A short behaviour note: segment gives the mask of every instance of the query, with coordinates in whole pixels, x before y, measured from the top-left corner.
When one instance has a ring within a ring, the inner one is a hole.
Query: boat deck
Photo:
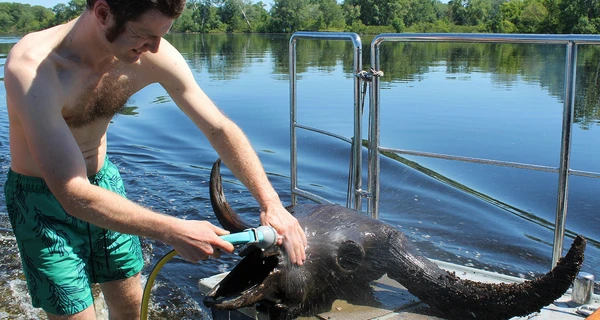
[[[330,311],[320,313],[310,317],[298,318],[305,320],[311,319],[378,320],[406,319],[410,320],[443,319],[443,315],[427,306],[412,295],[399,283],[384,276],[371,284],[376,300],[382,304],[378,307],[358,305],[353,305],[341,300],[336,300],[333,304]],[[581,305],[571,301],[571,289],[565,295],[539,312],[523,317],[516,317],[512,320],[522,319],[549,320],[582,320],[586,316],[576,312]],[[522,279],[505,275],[457,265],[439,261],[434,261],[443,269],[454,272],[461,278],[475,281],[488,282],[522,282]],[[252,308],[244,308],[233,312],[219,311],[213,310],[213,320],[230,319],[250,319],[267,320],[268,316]],[[199,281],[199,288],[205,294],[218,283],[227,273],[222,273]],[[600,307],[600,295],[594,295],[591,303],[585,306],[592,310]]]

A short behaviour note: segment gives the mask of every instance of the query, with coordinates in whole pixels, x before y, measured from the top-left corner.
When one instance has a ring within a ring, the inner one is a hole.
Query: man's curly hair
[[[186,0],[105,0],[109,5],[111,14],[115,16],[115,25],[107,33],[107,39],[111,42],[115,40],[125,29],[125,23],[128,21],[135,21],[143,14],[149,10],[156,10],[166,16],[174,19],[179,17],[185,8]],[[87,8],[92,10],[97,0],[87,0]]]

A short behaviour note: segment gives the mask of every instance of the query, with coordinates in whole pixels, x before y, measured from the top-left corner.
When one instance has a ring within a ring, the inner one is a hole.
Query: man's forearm
[[[232,244],[218,237],[228,232],[213,225],[208,221],[192,220],[185,220],[157,213],[140,206],[115,193],[94,185],[89,184],[85,178],[76,178],[55,194],[67,212],[80,219],[104,228],[120,232],[156,239],[172,246],[185,259],[192,262],[196,262],[214,254],[216,248],[228,252],[233,252],[234,248]]]
[[[57,197],[67,212],[78,219],[91,223],[100,227],[123,233],[132,234],[151,238],[165,242],[170,244],[170,228],[176,220],[176,218],[151,211],[115,193],[90,184],[82,178],[81,181],[73,181],[65,188],[65,192]]]

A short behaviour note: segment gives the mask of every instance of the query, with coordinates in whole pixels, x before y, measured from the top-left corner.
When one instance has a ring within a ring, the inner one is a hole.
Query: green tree
[[[61,3],[56,5],[52,8],[52,10],[55,15],[55,24],[60,24],[69,21],[69,17],[68,6],[65,4]]]
[[[594,19],[591,21],[586,17],[584,16],[579,19],[577,24],[575,25],[573,29],[573,33],[584,34],[593,34],[598,33],[598,19]]]
[[[218,8],[218,13],[220,17],[222,23],[226,25],[226,29],[229,33],[239,29],[242,25],[243,21],[241,19],[242,11],[242,7],[243,3],[239,0],[223,0],[222,4]]]
[[[484,25],[489,17],[490,19],[491,5],[491,1],[487,0],[468,0],[466,10],[467,24],[474,26],[480,25]]]
[[[199,26],[197,31],[202,32],[208,32],[212,30],[218,30],[222,28],[223,24],[218,14],[218,9],[213,5],[211,0],[204,0],[199,3],[193,10],[192,16],[194,21]]]
[[[450,0],[448,3],[448,16],[451,21],[458,25],[467,25],[468,23],[467,13],[466,6],[466,0]]]
[[[5,34],[18,34],[41,30],[51,26],[54,19],[53,13],[48,9],[41,6],[32,6],[28,4],[14,3],[0,3],[0,33]]]
[[[34,13],[30,10],[23,10],[23,8],[21,8],[18,19],[16,23],[16,27],[19,31],[27,33],[29,32],[36,31],[41,29],[39,22],[35,20]]]
[[[222,4],[218,7],[218,15],[220,16],[221,22],[225,25],[228,32],[252,32],[258,30],[264,31],[269,20],[268,13],[265,8],[265,4],[261,2],[254,4],[252,4],[250,0],[223,0]]]
[[[545,21],[543,21],[540,27],[540,33],[560,33],[560,10],[559,5],[561,0],[540,0],[548,11],[548,15]]]
[[[404,25],[409,26],[419,23],[431,23],[438,19],[436,12],[436,4],[437,0],[410,0],[409,5],[410,9],[404,17]]]
[[[253,3],[249,0],[188,0],[186,9],[173,25],[172,32],[292,32],[300,30],[335,31],[347,30],[362,33],[403,32],[492,32],[515,33],[600,33],[600,0],[450,0],[447,4],[440,0],[344,0],[341,5],[335,0],[275,0],[269,13],[263,2]],[[86,0],[70,0],[68,4],[58,4],[52,10],[39,6],[32,6],[19,3],[0,3],[0,33],[23,33],[42,29],[74,19],[85,9]]]
[[[338,4],[336,0],[313,0],[313,3],[317,5],[317,9],[320,16],[322,27],[319,29],[341,29],[345,26],[344,15],[341,5]]]
[[[171,31],[176,32],[195,32],[199,31],[199,25],[194,21],[193,14],[195,12],[189,9],[185,9],[179,18],[174,21]]]
[[[308,10],[308,0],[274,0],[274,2],[270,12],[271,16],[271,25],[270,30],[273,32],[285,32],[289,33],[301,30],[307,30],[305,22],[308,20],[309,15]]]
[[[535,0],[526,0],[520,19],[520,23],[517,24],[518,32],[525,33],[536,33],[541,32],[544,21],[547,21],[548,17],[548,11],[543,4]]]
[[[13,4],[7,3],[0,3],[0,29],[2,33],[6,34],[14,31],[15,20],[12,14],[10,8]]]
[[[600,5],[598,0],[561,0],[558,5],[558,13],[560,24],[559,32],[566,33],[576,33],[580,32],[589,33],[596,33],[596,27],[592,21],[600,17]]]
[[[262,2],[258,2],[246,7],[245,14],[247,18],[252,24],[252,31],[257,32],[268,32],[268,26],[270,23],[271,17],[266,9],[266,5]]]
[[[523,0],[510,0],[501,4],[500,9],[499,19],[499,23],[492,30],[496,32],[509,33],[513,33],[517,32],[517,25],[520,24],[522,12],[523,12],[524,4]]]
[[[67,5],[63,4],[59,4],[53,7],[52,11],[53,11],[55,15],[55,19],[54,23],[57,25],[67,22],[79,16],[83,11],[86,7],[86,0],[71,0]]]
[[[33,6],[32,9],[35,20],[39,22],[39,26],[42,30],[43,29],[47,28],[53,25],[54,21],[54,16],[53,12],[49,9],[45,7],[39,6]]]
[[[374,26],[389,26],[393,23],[398,23],[399,20],[404,20],[410,9],[410,0],[346,0],[349,5],[360,7],[360,14],[359,18],[363,24]]]

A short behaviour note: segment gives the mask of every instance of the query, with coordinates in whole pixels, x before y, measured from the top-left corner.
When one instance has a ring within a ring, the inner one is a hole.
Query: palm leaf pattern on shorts
[[[104,270],[106,266],[105,263],[104,259],[97,258],[100,257],[107,257],[108,254],[107,249],[104,242],[100,236],[93,244],[93,253],[94,257],[92,257],[92,258],[94,262],[94,268],[97,270]]]
[[[59,227],[63,222],[55,218],[45,215],[42,211],[37,208],[34,208],[36,225],[33,230],[39,238],[40,237],[50,252],[57,253],[62,257],[65,253],[65,242],[71,242],[71,236]]]
[[[76,297],[78,295],[86,291],[87,287],[74,286],[70,285],[58,285],[50,280],[49,283],[50,296],[48,299],[57,309],[58,313],[63,315],[65,314],[69,314],[75,309],[82,310],[88,307],[87,303],[83,300]],[[77,308],[77,305],[81,306],[81,308]]]
[[[65,212],[66,213],[66,217],[65,218],[64,223],[68,224],[73,227],[76,228],[78,228],[80,224],[81,223],[85,223],[85,222]]]
[[[132,236],[127,238],[129,239],[125,242],[129,242],[128,246],[131,253],[137,257],[138,259],[142,260],[143,258],[142,250],[139,238],[138,236]],[[128,275],[125,270],[124,271],[120,264],[115,272],[117,279],[127,278],[125,277],[131,276],[131,274]],[[119,239],[123,239],[121,236]],[[131,270],[127,270],[128,273]]]
[[[100,171],[93,176],[89,178],[90,183],[91,183],[97,186],[100,186],[103,180],[104,182],[106,173],[104,169],[101,169]]]
[[[42,280],[42,278],[38,271],[38,270],[33,261],[28,253],[24,247],[22,250],[20,250],[21,259],[25,267],[26,272],[31,276],[27,277],[31,279],[37,278],[38,280]]]
[[[38,281],[42,282],[43,281],[39,272],[33,261],[28,253],[27,253],[25,248],[20,249],[19,254],[21,255],[21,259],[24,266],[23,270],[26,274],[26,278],[28,281],[28,287],[31,292],[36,292],[39,288]],[[33,305],[40,305],[40,299],[35,295],[31,295]]]
[[[121,267],[117,267],[117,268],[112,274],[113,278],[116,279],[123,279],[127,278],[128,275],[127,274]]]
[[[90,278],[86,275],[88,275],[87,269],[88,269],[87,263],[88,263],[89,254],[86,246],[82,246],[83,248],[78,254],[79,259],[77,259],[75,268],[77,276],[77,281],[80,287],[89,286],[90,282]]]
[[[118,172],[118,169],[114,166],[113,171],[106,172],[103,170],[99,172],[95,175],[89,179],[92,184],[99,186],[116,193],[122,196],[126,195],[124,186],[122,178]]]
[[[127,273],[131,270],[123,270],[122,265],[114,265],[114,269],[108,269],[108,266],[101,257],[105,257],[105,259],[116,251],[121,251],[125,250],[130,252],[140,259],[143,258],[141,245],[140,242],[139,237],[126,235],[110,230],[105,230],[105,237],[112,240],[104,241],[104,237],[98,237],[93,246],[94,257],[94,267],[98,270],[108,271],[110,275],[111,279],[124,279],[131,275]]]
[[[26,201],[26,195],[19,177],[17,180],[17,187],[14,191],[11,197],[7,197],[7,209],[9,216],[10,222],[12,226],[16,226],[17,224],[21,224],[25,222],[25,215],[29,210]],[[21,208],[25,208],[25,212],[21,212]]]
[[[132,241],[131,252],[136,256],[140,258],[140,259],[143,258],[143,254],[141,245],[139,237],[135,236],[136,237],[132,237]]]
[[[79,274],[87,274],[87,270],[90,269],[88,265],[92,259],[90,256],[91,253],[89,249],[89,246],[86,242],[85,245],[82,245],[78,247],[78,251],[76,253],[80,260],[77,265],[77,270]]]
[[[7,199],[7,209],[9,216],[10,222],[14,229],[18,224],[21,224],[25,222],[25,216],[21,209],[19,205],[18,206],[14,200],[15,199]]]
[[[124,197],[126,196],[126,193],[122,179],[120,175],[112,175],[108,180],[110,186],[110,190]]]

